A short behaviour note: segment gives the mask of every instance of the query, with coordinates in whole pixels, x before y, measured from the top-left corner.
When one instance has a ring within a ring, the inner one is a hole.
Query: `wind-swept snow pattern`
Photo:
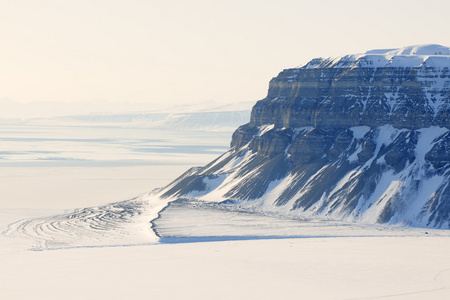
[[[64,214],[19,221],[10,225],[3,235],[16,238],[30,238],[36,241],[35,250],[53,249],[79,247],[93,247],[123,245],[149,244],[157,242],[158,238],[151,229],[150,220],[156,217],[159,211],[167,204],[163,201],[155,201],[150,193],[131,200],[109,204],[102,206],[78,209]]]

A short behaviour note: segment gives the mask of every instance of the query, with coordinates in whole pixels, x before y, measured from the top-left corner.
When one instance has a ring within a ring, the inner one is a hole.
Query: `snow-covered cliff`
[[[251,121],[237,129],[233,136],[230,150],[205,167],[191,169],[163,190],[164,197],[173,196],[229,203],[247,209],[360,221],[370,223],[394,223],[442,228],[450,227],[450,56],[450,48],[438,45],[421,45],[398,49],[374,50],[361,54],[325,59],[315,59],[302,67],[285,70],[271,80],[267,97],[257,102],[252,111]]]

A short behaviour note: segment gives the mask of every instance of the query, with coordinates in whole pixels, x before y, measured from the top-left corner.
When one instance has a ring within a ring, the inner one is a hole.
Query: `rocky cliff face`
[[[424,45],[398,49],[370,51],[364,54],[325,59],[315,59],[303,67],[285,70],[271,80],[267,97],[257,102],[252,111],[250,123],[240,126],[233,135],[230,150],[207,166],[190,171],[165,188],[165,196],[195,197],[207,201],[226,201],[241,208],[376,223],[396,223],[443,228],[450,228],[450,49],[437,45]]]
[[[348,128],[354,126],[366,125],[372,127],[390,124],[398,128],[417,129],[432,126],[450,126],[450,120],[447,114],[450,97],[448,84],[450,80],[449,68],[440,68],[423,66],[414,68],[401,68],[388,66],[377,68],[358,67],[350,68],[334,68],[292,69],[283,71],[279,76],[271,80],[267,97],[256,104],[253,109],[251,123],[257,126],[265,124],[275,124],[276,128],[310,126],[324,128]]]

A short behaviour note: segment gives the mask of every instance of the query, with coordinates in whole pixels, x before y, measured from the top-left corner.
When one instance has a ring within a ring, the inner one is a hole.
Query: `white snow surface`
[[[177,214],[180,218],[172,224],[172,232],[181,229],[185,236],[196,231],[201,231],[207,238],[173,238],[171,243],[117,247],[87,247],[50,251],[29,251],[30,241],[0,236],[0,298],[17,300],[40,299],[109,299],[198,299],[273,299],[277,297],[315,299],[446,299],[450,296],[450,260],[448,256],[449,238],[444,236],[431,236],[422,231],[410,237],[408,233],[387,237],[381,228],[373,228],[372,233],[379,233],[375,236],[338,236],[349,227],[337,224],[303,223],[304,231],[314,230],[326,233],[327,237],[294,238],[249,236],[241,238],[216,238],[209,236],[208,230],[232,230],[238,221],[254,230],[262,231],[269,226],[284,224],[284,229],[289,231],[297,226],[293,220],[281,220],[274,223],[271,216],[254,217],[250,214],[233,215],[233,212],[211,213],[205,210],[198,210],[196,215],[188,215],[192,210]],[[17,218],[48,214],[49,212],[4,211],[0,212],[0,230]]]
[[[309,217],[298,218],[289,208],[274,206],[272,200],[296,178],[290,176],[273,182],[260,204],[245,202],[240,206],[196,201],[175,203],[176,198],[160,198],[162,190],[144,194],[132,200],[133,206],[127,206],[127,202],[99,205],[72,212],[44,209],[0,208],[0,299],[26,300],[31,299],[170,299],[268,299],[281,298],[321,299],[448,299],[450,295],[450,261],[448,254],[450,232],[445,230],[416,229],[399,226],[362,225],[350,222],[341,222]],[[234,180],[233,171],[249,162],[254,155],[249,152],[229,162],[218,176],[204,180],[208,192],[198,200],[221,202],[227,189],[240,183]],[[422,130],[417,155],[421,157],[432,147],[434,138],[446,132],[438,127]],[[32,207],[44,193],[33,187],[29,197],[22,199],[21,205]],[[76,183],[74,177],[58,176],[57,187]],[[365,127],[354,127],[354,138],[362,138],[367,131]],[[384,128],[385,137],[379,141],[392,141],[395,130]],[[402,184],[387,185],[381,194],[393,193]],[[12,170],[4,168],[3,182],[10,185]],[[72,189],[72,198],[86,198],[82,190]],[[432,177],[424,186],[439,185],[439,178]],[[124,189],[133,183],[129,180],[121,180]],[[64,205],[65,197],[58,197],[58,207]],[[428,198],[426,187],[418,198]],[[229,152],[218,159],[217,163],[229,156]],[[349,173],[348,177],[356,176],[357,172]],[[95,181],[90,176],[87,181]],[[31,188],[24,184],[22,188]]]
[[[343,68],[366,67],[373,68],[396,67],[410,68],[423,66],[428,67],[442,68],[450,66],[450,48],[441,45],[433,44],[423,44],[394,49],[381,49],[371,50],[364,53],[325,58],[314,59],[302,67],[307,69],[316,68]]]

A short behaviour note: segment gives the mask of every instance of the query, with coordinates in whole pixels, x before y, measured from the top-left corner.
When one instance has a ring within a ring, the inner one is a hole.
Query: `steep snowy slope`
[[[162,191],[163,197],[180,197],[231,203],[244,209],[281,212],[302,216],[315,216],[375,223],[394,223],[441,228],[450,228],[450,92],[450,48],[438,45],[420,45],[400,49],[374,50],[362,54],[324,59],[314,59],[303,67],[285,70],[271,80],[267,97],[257,102],[252,111],[251,122],[238,128],[234,134],[229,151],[205,167],[191,169]]]

